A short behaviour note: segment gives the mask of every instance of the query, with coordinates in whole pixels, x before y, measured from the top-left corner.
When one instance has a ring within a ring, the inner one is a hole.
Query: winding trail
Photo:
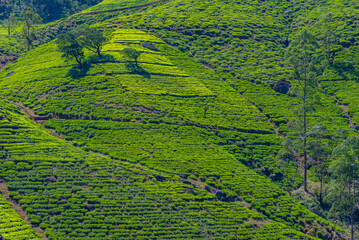
[[[11,201],[11,199],[9,195],[9,191],[5,181],[4,180],[0,180],[0,191],[2,195],[11,205],[13,209],[17,212],[21,219],[25,221],[34,229],[36,233],[40,234],[43,239],[48,240],[48,238],[47,238],[44,230],[39,227],[35,227],[31,224],[27,215],[23,208],[17,203],[15,201]]]
[[[339,99],[333,94],[329,96],[334,100],[334,101],[337,106],[339,106],[345,115],[345,116],[348,120],[348,125],[350,129],[358,130],[359,128],[353,121],[353,120],[352,116],[348,113],[348,106],[341,104]],[[328,94],[326,90],[320,85],[322,84],[318,83],[318,87],[322,90],[323,93]]]

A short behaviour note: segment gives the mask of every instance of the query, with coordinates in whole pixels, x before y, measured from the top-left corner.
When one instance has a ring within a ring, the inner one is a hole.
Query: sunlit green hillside
[[[333,197],[332,180],[339,177],[331,172],[332,163],[338,159],[332,152],[349,134],[357,135],[359,121],[358,72],[358,1],[303,1],[173,0],[166,1],[144,0],[106,0],[79,13],[76,9],[84,9],[85,5],[71,9],[76,15],[35,27],[37,40],[33,50],[25,52],[26,47],[18,32],[11,39],[0,26],[0,56],[22,56],[0,72],[0,239],[62,239],[344,239],[348,238],[349,221],[334,211],[339,198],[345,199],[344,194]],[[305,27],[319,43],[314,55],[318,55],[317,72],[313,74],[315,94],[313,111],[308,114],[308,133],[294,124],[302,120],[298,107],[301,102],[295,89],[301,85],[293,76],[293,67],[288,61],[290,44]],[[104,33],[108,40],[104,45],[100,56],[86,49],[82,65],[73,60],[65,61],[56,41],[58,35],[75,29],[82,25],[96,27]],[[308,157],[309,193],[303,190],[303,161]],[[290,81],[290,90],[284,94],[274,89],[278,81]],[[140,52],[138,61],[123,54],[126,47]],[[319,164],[322,159],[325,173],[323,179],[318,178]],[[308,153],[302,145],[304,135],[308,142]],[[359,221],[354,210],[353,221]],[[326,129],[318,134],[317,129]]]
[[[204,192],[215,192],[221,189],[234,203],[244,201],[267,218],[281,223],[300,231],[314,223],[330,229],[335,226],[311,213],[289,196],[268,178],[247,167],[254,164],[264,167],[275,176],[279,171],[274,160],[276,154],[280,147],[280,138],[272,133],[273,128],[264,116],[243,97],[227,84],[225,80],[176,50],[164,44],[160,39],[140,31],[130,30],[113,31],[111,40],[104,48],[103,58],[98,59],[88,53],[88,68],[79,72],[73,64],[63,62],[57,52],[55,43],[46,44],[31,52],[3,72],[2,93],[8,99],[18,104],[23,103],[23,109],[30,108],[35,112],[29,116],[35,119],[52,119],[44,123],[46,127],[54,129],[75,145],[85,150],[105,154],[117,160],[133,163],[168,174],[178,180],[189,178]],[[129,46],[142,52],[136,71],[133,70],[134,64],[125,60],[120,51]],[[157,47],[157,51],[150,50],[141,46],[141,42],[149,42]],[[324,234],[329,236],[334,233],[332,229]],[[225,204],[222,199],[218,204]],[[27,62],[32,59],[31,65]]]

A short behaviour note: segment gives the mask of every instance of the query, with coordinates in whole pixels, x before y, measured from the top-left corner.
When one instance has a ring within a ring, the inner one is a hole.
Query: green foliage
[[[0,13],[4,13],[4,15],[0,17],[6,18],[12,13],[16,12],[20,12],[24,9],[26,9],[30,7],[35,10],[37,14],[38,14],[47,22],[49,22],[75,13],[101,2],[100,0],[76,0],[72,1],[60,0],[25,0],[20,1],[8,0],[2,0],[0,3]]]
[[[83,13],[91,13],[104,11],[108,11],[119,10],[124,8],[135,7],[139,5],[142,5],[151,2],[153,2],[153,0],[124,0],[120,1],[114,0],[105,0],[100,3],[83,11]]]
[[[190,185],[179,182],[180,176],[170,173],[166,173],[136,164],[88,153],[52,136],[40,126],[19,113],[17,109],[2,101],[0,110],[7,118],[0,121],[0,146],[9,156],[6,161],[0,161],[0,177],[5,180],[13,199],[25,209],[32,223],[46,229],[45,233],[49,239],[127,239],[142,238],[147,239],[170,238],[178,239],[226,238],[234,233],[244,239],[285,239],[289,236],[316,239],[275,221],[268,221],[264,215],[246,208],[239,202],[226,202],[218,201],[214,194]],[[27,163],[29,167],[26,171],[22,171],[9,162]],[[5,237],[17,236],[21,239],[21,232],[6,233]],[[49,177],[56,178],[56,181],[48,182],[44,180]],[[155,178],[160,174],[164,179],[160,181]],[[94,122],[88,121],[93,127],[98,125]],[[0,217],[3,212],[0,203]],[[28,239],[32,236],[26,231]],[[108,123],[101,126],[107,128]],[[165,132],[170,129],[162,128]],[[133,123],[130,128],[137,125]],[[191,134],[190,127],[187,132]]]
[[[23,25],[21,29],[21,35],[27,47],[28,52],[31,48],[34,48],[33,42],[35,38],[35,31],[34,33],[35,28],[34,28],[36,24],[40,23],[42,20],[38,14],[34,12],[33,8],[28,7],[25,11],[24,9],[21,14],[23,22]]]
[[[294,143],[289,139],[285,139],[285,141],[282,148],[278,153],[277,158],[278,164],[280,167],[281,171],[280,171],[283,175],[283,188],[290,194],[292,190],[297,188],[302,182],[302,178],[300,176],[297,171],[296,162],[298,156],[297,155],[297,147],[295,143]]]
[[[10,203],[5,200],[1,194],[0,197],[0,235],[5,239],[16,239],[23,240],[27,239],[32,240],[38,240],[43,239],[36,235],[34,230],[30,226],[27,222],[23,221],[20,217],[12,207]]]
[[[11,36],[14,32],[18,24],[18,20],[15,14],[11,14],[8,18],[1,21],[1,25],[5,30],[6,28],[7,33],[9,38],[11,38]]]
[[[58,46],[58,51],[62,52],[62,57],[66,59],[66,62],[70,60],[75,59],[81,69],[83,66],[82,61],[84,57],[84,55],[83,46],[81,45],[76,37],[75,33],[70,32],[60,35],[59,36],[56,42]]]
[[[358,189],[359,179],[359,139],[356,135],[351,135],[342,143],[338,147],[334,149],[334,153],[335,160],[330,164],[329,170],[333,175],[330,185],[331,189],[331,193],[327,196],[326,200],[330,202],[333,206],[328,214],[333,218],[341,219],[352,226],[352,239],[354,239],[354,225],[358,223],[358,220],[355,216],[358,210],[358,203],[359,193]]]
[[[122,50],[123,55],[127,58],[129,58],[134,60],[136,65],[137,65],[137,61],[140,56],[141,56],[141,52],[137,51],[136,49],[130,48],[126,48]]]
[[[293,78],[297,83],[296,87],[292,87],[291,92],[297,96],[298,100],[298,104],[293,112],[298,117],[287,124],[292,127],[293,125],[303,140],[302,146],[304,162],[304,190],[308,192],[307,185],[307,169],[308,171],[307,163],[307,144],[308,118],[309,114],[315,112],[315,106],[320,98],[316,97],[317,87],[317,82],[315,78],[318,74],[318,57],[316,53],[318,51],[319,45],[317,40],[307,29],[303,29],[289,45],[288,52],[288,61],[293,70]]]
[[[98,57],[101,57],[101,52],[105,43],[106,43],[107,39],[104,35],[102,31],[96,28],[86,26],[82,26],[84,27],[80,27],[77,31],[79,44],[80,43],[84,48],[86,48],[91,51],[92,51],[98,55]]]
[[[47,121],[45,125],[66,136],[69,141],[85,150],[106,154],[120,162],[127,162],[157,171],[153,175],[166,173],[177,178],[182,175],[208,186],[206,190],[199,191],[196,196],[208,196],[210,188],[222,189],[225,193],[244,200],[265,217],[287,225],[294,229],[299,230],[315,221],[323,221],[322,224],[335,231],[329,223],[312,214],[299,204],[265,175],[274,177],[281,172],[275,161],[276,154],[280,147],[280,138],[272,133],[273,129],[262,114],[226,82],[231,76],[219,75],[193,60],[181,52],[166,45],[158,38],[137,30],[117,30],[103,49],[103,56],[110,56],[112,60],[99,59],[93,63],[87,74],[76,79],[66,76],[71,66],[61,60],[60,54],[53,50],[57,47],[53,42],[36,49],[7,69],[3,76],[10,70],[16,73],[4,78],[1,92],[13,101],[20,101],[44,118],[53,116],[60,119]],[[149,74],[129,72],[123,59],[122,50],[126,48],[133,48],[141,53],[141,61],[137,64]],[[219,229],[218,221],[211,221],[200,227],[198,236],[228,236]],[[105,167],[97,161],[90,165],[99,168],[98,177],[108,177],[121,170],[114,170],[112,166]],[[157,52],[141,46],[140,42],[149,42],[157,47]],[[178,227],[187,227],[186,222],[191,224],[197,220],[179,219]],[[120,229],[115,236],[129,236],[128,232]],[[33,65],[29,68],[26,63],[31,57]],[[114,196],[119,196],[114,191],[106,190]],[[23,199],[21,204],[30,204],[27,200]],[[264,171],[250,169],[263,167]],[[85,234],[95,239],[96,235]],[[65,220],[59,220],[61,227]],[[22,92],[14,90],[22,87]],[[240,229],[239,234],[246,236]],[[184,214],[178,210],[176,214]]]
[[[328,130],[317,142],[313,139],[313,146],[327,142],[324,138],[331,137],[336,130],[343,129],[350,133],[346,116],[330,95],[334,94],[345,104],[349,104],[349,114],[354,117],[354,123],[358,121],[357,96],[357,50],[355,34],[357,3],[330,1],[291,1],[194,1],[172,1],[154,8],[140,10],[128,17],[130,11],[87,17],[78,15],[73,18],[74,25],[87,21],[94,23],[108,19],[107,23],[98,23],[97,27],[129,26],[152,31],[183,53],[167,46],[158,38],[137,30],[117,30],[110,41],[104,45],[102,58],[91,58],[91,67],[78,73],[75,79],[70,76],[71,66],[62,61],[59,53],[53,53],[57,45],[50,43],[32,52],[1,74],[1,94],[12,101],[21,102],[43,118],[61,118],[44,123],[62,134],[75,145],[89,151],[96,151],[124,161],[149,166],[158,174],[168,173],[175,178],[184,173],[192,180],[203,181],[207,189],[214,187],[223,189],[226,193],[240,196],[255,209],[266,216],[297,229],[303,229],[312,224],[327,227],[313,230],[313,235],[327,239],[333,226],[312,214],[263,176],[268,175],[283,185],[280,175],[285,168],[274,160],[280,148],[280,138],[273,134],[273,129],[268,120],[284,135],[297,135],[287,125],[294,117],[288,107],[299,103],[294,95],[279,94],[272,90],[273,83],[289,76],[294,69],[286,62],[283,54],[290,41],[296,37],[303,25],[312,25],[308,31],[323,44],[316,52],[326,57],[326,65],[315,79],[324,89],[316,94],[322,105],[309,115],[309,129],[316,125],[326,126]],[[141,195],[136,187],[153,173],[142,176],[139,172],[148,170],[136,169],[133,180],[127,175],[118,182],[131,182],[129,189],[136,189],[129,198],[138,205],[133,206],[130,201],[101,203],[95,202],[102,215],[110,216],[121,205],[131,220],[104,220],[99,216],[65,210],[71,207],[58,205],[53,219],[43,221],[49,223],[57,222],[56,227],[47,228],[47,234],[54,239],[58,236],[103,238],[110,235],[114,238],[150,238],[149,232],[156,233],[155,238],[167,237],[167,233],[160,233],[165,227],[159,223],[152,228],[139,228],[137,224],[147,224],[146,219],[138,218],[130,209],[141,205],[139,199],[152,198],[166,191],[160,190]],[[172,227],[173,238],[247,238],[256,237],[262,239],[300,238],[297,232],[289,229],[284,237],[278,233],[276,224],[260,228],[248,223],[238,228],[221,223],[222,218],[216,216],[195,225],[201,218],[177,219],[178,215],[191,216],[195,213],[183,209],[203,209],[183,204],[183,199],[172,203],[181,210],[174,214],[162,202],[167,200],[157,199],[153,202],[146,202],[140,211],[154,213],[164,210],[172,221],[161,216],[161,220]],[[91,160],[89,171],[80,176],[84,182],[89,182],[88,174],[96,169],[99,182],[116,180],[106,177],[117,171],[129,171],[109,165],[105,167],[102,161]],[[141,4],[146,1],[106,1],[87,12],[108,10]],[[99,190],[94,182],[94,191],[78,196],[83,190],[71,187],[71,205],[80,206],[84,197],[89,198]],[[121,51],[126,48],[132,48],[141,53],[140,62],[135,64],[124,63]],[[32,193],[44,194],[35,188],[23,187],[21,205],[29,204]],[[65,217],[58,219],[58,214],[64,212],[68,219],[85,219],[82,225],[69,230]],[[141,46],[142,41],[154,43],[160,51],[154,52]],[[213,209],[223,209],[206,203],[201,214],[206,215]],[[81,169],[67,163],[60,166],[65,172],[73,168],[81,173]],[[106,182],[106,190],[118,197],[118,191]],[[82,226],[95,220],[95,225],[92,232]],[[309,155],[314,159],[321,159],[323,154],[312,151]],[[27,209],[41,212],[47,208],[36,205]],[[103,192],[95,198],[116,200]],[[307,205],[314,209],[321,204],[308,200]],[[16,164],[16,170],[28,169],[28,165]],[[173,182],[158,188],[178,188]],[[322,16],[328,12],[335,12],[331,19]],[[315,175],[322,165],[318,165],[311,169]],[[149,205],[159,207],[152,212],[147,209]],[[72,178],[63,173],[64,183]],[[197,196],[204,196],[204,192],[196,191]],[[294,51],[298,56],[306,51]],[[185,234],[177,236],[177,229]],[[296,168],[289,163],[291,172]],[[58,199],[44,203],[50,205]],[[197,58],[197,62],[185,55]],[[52,189],[60,189],[55,183]]]

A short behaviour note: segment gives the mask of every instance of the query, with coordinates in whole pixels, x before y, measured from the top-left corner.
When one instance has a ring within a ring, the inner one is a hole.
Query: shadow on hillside
[[[91,63],[85,62],[84,61],[83,66],[81,69],[78,65],[72,67],[67,74],[67,76],[72,78],[74,79],[78,79],[86,75],[89,70],[91,66]]]
[[[141,67],[133,63],[127,63],[126,66],[127,69],[130,73],[137,74],[141,75],[146,78],[151,78],[151,74],[145,70]]]
[[[97,63],[114,62],[115,60],[115,59],[112,55],[106,54],[102,54],[101,57],[98,57],[98,55],[93,55],[89,57],[88,58],[86,61],[92,63]]]
[[[92,65],[92,64],[101,63],[112,61],[114,61],[115,60],[113,56],[108,54],[102,54],[101,58],[96,55],[93,55],[87,58],[83,63],[83,67],[81,68],[80,69],[78,65],[72,67],[69,71],[67,75],[69,77],[76,79],[86,76]]]

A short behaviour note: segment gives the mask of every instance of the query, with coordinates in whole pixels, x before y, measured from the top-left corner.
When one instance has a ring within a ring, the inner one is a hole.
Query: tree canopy
[[[41,17],[36,13],[34,11],[32,8],[28,7],[27,9],[22,11],[22,15],[23,25],[21,30],[21,34],[25,42],[28,52],[33,46],[33,41],[35,37],[34,34],[35,36],[34,30],[35,30],[34,26],[42,21]]]
[[[62,34],[58,36],[57,42],[58,46],[58,50],[63,53],[62,57],[66,59],[66,61],[72,60],[74,59],[78,64],[81,69],[82,67],[82,61],[84,57],[84,54],[83,47],[79,42],[76,37],[76,35],[72,32],[67,32],[69,33]]]
[[[85,48],[95,53],[100,57],[101,57],[101,52],[104,44],[106,43],[107,39],[104,35],[103,31],[102,31],[97,28],[90,27],[86,26],[82,27],[81,26],[78,30],[79,39],[79,43]]]
[[[122,50],[122,51],[125,56],[126,57],[134,60],[137,66],[138,61],[137,63],[139,56],[140,58],[141,52],[137,51],[136,49],[130,48],[126,48]]]

